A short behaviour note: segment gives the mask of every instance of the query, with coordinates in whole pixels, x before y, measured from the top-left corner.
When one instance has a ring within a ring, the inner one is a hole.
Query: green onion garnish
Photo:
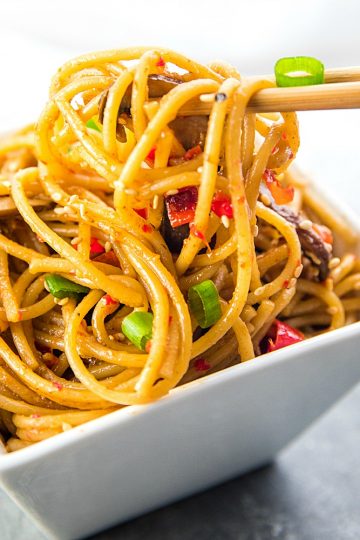
[[[221,318],[221,309],[218,292],[212,280],[206,280],[201,283],[190,287],[188,294],[188,301],[190,309],[197,321],[200,327],[204,329],[209,327],[216,323]]]
[[[145,351],[148,341],[151,339],[152,335],[153,315],[151,313],[142,311],[134,311],[124,318],[122,322],[122,333],[138,348]]]
[[[99,132],[101,132],[101,128],[98,125],[93,118],[91,118],[86,122],[86,126],[91,129],[95,130]]]
[[[45,282],[48,289],[51,294],[55,297],[60,299],[70,297],[77,298],[81,295],[89,293],[89,288],[73,282],[59,275],[55,274],[50,274],[45,277]]]
[[[321,84],[324,82],[324,64],[316,58],[303,56],[298,56],[296,57],[285,57],[278,60],[275,65],[275,74],[277,86],[282,87],[303,86]]]

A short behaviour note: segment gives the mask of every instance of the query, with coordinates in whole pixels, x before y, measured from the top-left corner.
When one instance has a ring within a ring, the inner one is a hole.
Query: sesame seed
[[[296,278],[291,278],[289,282],[289,284],[288,288],[290,289],[296,286],[297,282]]]
[[[55,202],[59,202],[62,198],[61,194],[57,192],[55,192],[52,196],[52,197]]]
[[[303,265],[301,264],[295,269],[294,274],[295,278],[299,278],[301,274],[303,269]]]
[[[116,333],[112,336],[117,340],[120,341],[124,341],[125,339],[125,335],[120,332]]]
[[[137,195],[137,191],[134,189],[130,188],[126,188],[124,191],[126,195],[132,196],[136,196]]]
[[[197,169],[197,171],[200,175],[202,173],[203,169],[202,165],[201,167],[200,165]]]
[[[66,212],[67,212],[65,208],[61,207],[57,207],[55,208],[54,209],[54,213],[60,215],[66,214]]]
[[[199,101],[206,103],[210,103],[214,101],[215,97],[215,95],[213,94],[202,94],[199,99],[201,100]]]
[[[153,208],[155,211],[158,207],[159,200],[159,196],[158,195],[154,195],[152,203]]]
[[[81,242],[79,241],[81,240],[79,236],[77,236],[73,238],[70,242],[71,245],[76,245]]]
[[[256,237],[258,236],[259,230],[258,226],[256,225],[254,225],[253,228],[252,233],[253,231],[253,236]]]
[[[313,225],[314,224],[310,221],[311,220],[305,219],[299,223],[299,227],[304,230],[311,230]]]
[[[166,192],[166,196],[169,196],[178,194],[179,190],[177,189],[172,189],[174,190],[170,190]]]
[[[72,195],[71,195],[69,199],[69,203],[72,204],[76,202],[77,202],[78,198],[78,195],[74,194]]]
[[[66,305],[69,300],[69,299],[70,298],[66,297],[64,298],[63,298],[59,300],[58,300],[57,304],[61,306],[62,306]]]
[[[65,422],[62,422],[62,431],[64,432],[72,429],[72,427],[69,423]]]
[[[270,198],[265,194],[262,194],[261,197],[261,202],[266,206],[270,206],[271,202]]]
[[[114,339],[115,339],[113,335],[109,335],[109,339],[110,341],[114,341]]]
[[[264,287],[261,286],[254,290],[253,294],[256,296],[260,296],[264,291]]]
[[[106,241],[104,246],[106,254],[107,253],[110,251],[111,251],[112,247],[111,243],[108,241]]]
[[[85,219],[86,215],[85,217],[85,208],[84,204],[80,204],[79,206],[79,210],[81,218],[84,219]]]
[[[326,242],[324,242],[325,249],[326,249],[328,253],[331,253],[332,251],[332,245]]]
[[[331,259],[328,265],[329,269],[333,269],[339,265],[341,261],[340,258],[336,257],[335,257]]]
[[[119,180],[113,182],[113,187],[116,189],[122,189],[123,187],[123,183]]]
[[[230,221],[228,217],[226,215],[222,215],[224,216],[221,216],[221,221],[223,225],[226,229],[228,229],[230,225]]]

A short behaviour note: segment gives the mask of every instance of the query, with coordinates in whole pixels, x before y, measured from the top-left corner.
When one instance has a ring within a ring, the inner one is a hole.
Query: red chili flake
[[[194,367],[196,371],[207,371],[211,366],[205,359],[200,357],[201,358],[196,359],[194,363]]]
[[[287,136],[286,132],[282,132],[281,138],[284,140],[288,139],[287,138]]]
[[[238,198],[238,202],[239,204],[243,204],[245,201],[245,196],[242,196]]]
[[[36,236],[37,240],[41,243],[45,243],[45,241],[41,236],[37,235]]]
[[[289,159],[293,159],[294,155],[292,151],[290,150],[288,154]]]
[[[285,280],[283,283],[282,287],[285,289],[288,288],[289,284],[289,280]]]
[[[165,67],[166,64],[164,59],[160,56],[160,57],[156,64],[157,67]]]
[[[172,322],[173,317],[170,315],[168,321],[169,326]]]
[[[109,294],[107,294],[103,296],[103,301],[104,301],[106,305],[118,304],[119,302],[111,297]]]
[[[190,234],[191,234],[197,238],[201,239],[203,243],[207,246],[208,250],[211,250],[209,243],[207,241],[205,236],[203,232],[197,229],[195,225],[191,225],[190,228]]]
[[[33,414],[32,413],[31,418],[36,419],[42,417],[38,414]]]
[[[184,188],[180,188],[176,194],[165,197],[166,207],[170,223],[173,228],[189,223],[194,220],[195,211],[198,198],[198,189],[194,186],[189,186]]]
[[[150,151],[147,156],[146,159],[153,162],[155,159],[156,146],[154,146]]]
[[[143,208],[134,208],[134,211],[141,217],[146,220],[148,219],[148,215],[149,211],[147,207]]]
[[[186,152],[183,157],[184,157],[185,160],[191,160],[198,155],[202,153],[202,150],[200,145],[196,145],[188,150]]]
[[[233,210],[230,197],[224,193],[219,190],[214,196],[212,200],[211,206],[211,210],[219,217],[225,216],[232,220],[233,216]]]
[[[281,205],[290,203],[293,199],[294,195],[294,188],[291,186],[284,187],[280,184],[275,175],[274,171],[270,169],[265,169],[263,176],[263,180],[265,181],[266,185],[274,199],[277,204]]]
[[[144,233],[151,233],[153,229],[152,230],[152,226],[148,224],[144,224],[141,228]]]
[[[152,344],[152,341],[150,340],[148,340],[147,344],[146,342],[145,351],[146,353],[150,353],[151,348]]]
[[[53,381],[52,383],[55,388],[57,388],[58,391],[61,391],[63,389],[63,385],[60,383],[56,381]]]

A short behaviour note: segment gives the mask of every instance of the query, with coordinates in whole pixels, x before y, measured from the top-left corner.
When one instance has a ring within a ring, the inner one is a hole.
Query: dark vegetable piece
[[[300,225],[304,219],[289,208],[285,206],[281,206],[271,203],[270,207],[290,223],[295,226],[301,245],[303,251],[319,269],[319,280],[323,281],[327,278],[329,271],[329,264],[332,254],[328,250],[323,239],[313,228],[309,229],[303,229]]]
[[[165,197],[165,202],[168,216],[172,227],[175,228],[185,224],[187,224],[194,220],[195,211],[198,198],[198,189],[194,186],[191,186],[179,189],[177,193]]]
[[[200,144],[203,149],[205,137],[207,130],[208,116],[196,116],[177,117],[174,121],[170,122],[169,127],[174,130],[176,136],[186,150]],[[149,98],[161,98],[171,90],[184,81],[178,78],[173,75],[151,74],[148,79]],[[118,113],[118,117],[131,118],[131,101],[132,85],[130,85],[124,95]],[[108,91],[104,91],[99,103],[99,122],[103,123],[104,110],[106,103]],[[123,124],[117,123],[117,137],[120,142],[126,142],[126,134]]]
[[[45,277],[45,282],[50,293],[55,297],[61,299],[69,297],[76,298],[78,299],[80,296],[88,293],[90,289],[86,287],[71,281],[59,275],[55,274],[50,274]]]
[[[169,249],[171,253],[179,253],[181,250],[185,239],[189,236],[190,232],[188,224],[178,226],[174,228],[171,225],[168,215],[166,205],[164,207],[163,218],[161,224],[160,231],[163,237],[165,242]]]

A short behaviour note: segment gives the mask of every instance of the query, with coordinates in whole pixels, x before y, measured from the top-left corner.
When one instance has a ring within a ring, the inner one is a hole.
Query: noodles
[[[296,171],[287,169],[295,157],[299,144],[296,114],[257,115],[246,113],[246,105],[256,91],[274,85],[268,80],[241,79],[235,68],[222,62],[206,67],[168,49],[135,48],[92,53],[66,63],[53,79],[49,100],[37,123],[0,140],[0,431],[8,452],[18,450],[127,405],[147,403],[168,393],[173,387],[286,345],[277,330],[287,333],[287,345],[360,319],[360,262],[354,247],[360,236],[326,206]],[[182,108],[200,101],[209,103],[209,114],[182,115]],[[191,307],[187,296],[195,291],[196,304]]]

